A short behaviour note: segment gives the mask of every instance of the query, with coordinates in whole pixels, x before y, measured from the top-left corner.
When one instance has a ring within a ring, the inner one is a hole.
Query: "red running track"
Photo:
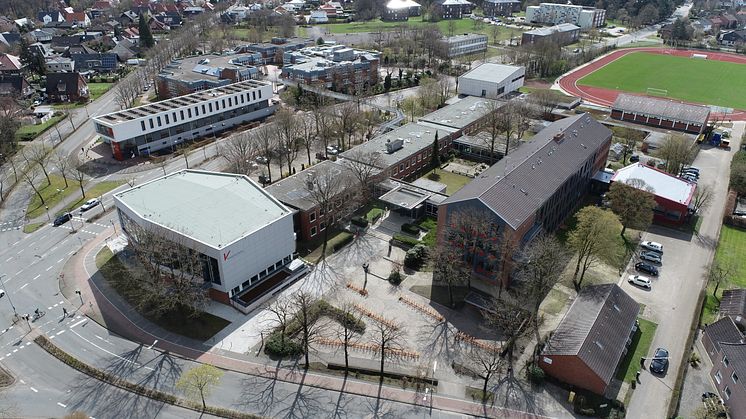
[[[622,91],[588,86],[581,86],[577,84],[578,80],[627,54],[637,52],[644,52],[689,57],[693,54],[706,54],[708,59],[737,63],[746,64],[746,56],[728,53],[693,50],[682,50],[663,48],[630,48],[612,52],[596,60],[561,77],[558,82],[562,90],[571,95],[579,97],[588,102],[603,106],[610,107]],[[734,112],[725,116],[726,119],[735,120],[746,120],[746,110],[734,110]],[[720,116],[715,114],[712,116]]]

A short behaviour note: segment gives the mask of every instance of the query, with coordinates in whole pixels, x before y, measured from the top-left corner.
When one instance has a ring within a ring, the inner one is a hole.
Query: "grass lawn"
[[[422,285],[415,285],[410,288],[411,291],[446,307],[450,306],[448,287],[445,285],[434,285],[430,286]],[[469,291],[468,287],[462,286],[452,286],[454,304],[462,303]]]
[[[434,23],[432,22],[423,21],[421,17],[414,17],[405,22],[384,22],[379,20],[364,22],[356,22],[322,25],[322,27],[334,34],[386,31],[393,31],[402,25],[410,28],[415,27],[423,27]],[[484,23],[479,29],[475,29],[474,20],[470,19],[459,19],[457,20],[442,20],[435,23],[444,35],[449,35],[449,22],[454,22],[455,26],[453,30],[453,34],[476,33],[481,33],[489,36],[489,44],[491,45],[493,41],[491,33],[493,27],[499,27],[499,33],[498,40],[508,40],[511,36],[511,31],[514,36],[521,34],[521,30],[491,25]]]
[[[42,222],[38,223],[33,223],[24,225],[23,230],[24,233],[28,233],[29,234],[35,232],[46,224],[46,222]]]
[[[626,357],[622,360],[616,375],[616,378],[628,383],[635,378],[636,373],[640,368],[640,357],[647,357],[657,325],[657,324],[650,321],[638,318],[639,324],[638,330],[635,334],[628,350]]]
[[[719,299],[722,295],[723,290],[733,288],[742,288],[746,287],[746,264],[743,263],[743,258],[746,253],[746,231],[726,225],[723,225],[715,257],[718,262],[730,267],[733,271],[728,284],[721,284],[718,290],[718,299],[713,296],[715,284],[711,283],[708,284],[704,312],[700,323],[711,323],[715,320],[717,312],[719,308]]]
[[[15,135],[16,138],[20,141],[27,141],[32,140],[41,134],[42,134],[55,125],[65,117],[64,115],[57,115],[59,116],[54,116],[44,123],[31,125],[25,125],[19,128]]]
[[[557,289],[552,289],[547,295],[545,299],[542,304],[542,311],[552,315],[557,315],[564,307],[568,302],[568,295],[564,292]]]
[[[434,248],[437,236],[437,221],[434,217],[430,216],[425,216],[417,221],[416,224],[419,226],[429,230],[427,234],[422,238],[422,243],[431,248]]]
[[[68,179],[68,187],[65,188],[64,178],[58,175],[50,174],[51,185],[48,185],[46,179],[42,174],[37,181],[37,188],[44,198],[44,204],[37,194],[33,193],[32,198],[27,208],[26,216],[30,219],[35,218],[45,214],[46,211],[45,206],[52,208],[58,203],[79,190],[78,184],[75,181]]]
[[[201,341],[206,341],[231,323],[223,318],[202,311],[196,317],[189,317],[177,310],[157,317],[141,313],[145,318],[168,331]],[[130,274],[120,260],[114,257],[108,247],[104,247],[96,256],[96,264],[99,270],[110,286],[131,305],[135,308],[137,299],[137,292],[143,292],[126,285],[125,277]]]
[[[299,251],[303,257],[307,260],[314,263],[320,259],[323,246],[323,231],[319,234],[317,234],[313,241],[304,243],[298,247],[303,247]],[[335,244],[345,239],[345,238],[351,234],[344,231],[330,231],[327,244],[326,255],[327,256],[331,255]]]
[[[461,175],[439,169],[428,172],[424,176],[425,178],[443,183],[447,185],[446,194],[448,195],[452,195],[463,187],[472,180],[471,178]]]
[[[90,101],[94,101],[108,91],[115,83],[109,83],[105,82],[103,83],[88,83],[89,93],[89,97]]]
[[[647,93],[647,88],[664,89],[668,91],[667,97],[680,99],[688,101],[742,109],[746,109],[746,92],[743,88],[746,84],[746,65],[742,64],[638,52],[623,56],[579,80],[577,84],[632,92]]]
[[[108,192],[120,186],[126,182],[123,180],[118,180],[114,181],[106,181],[100,182],[94,185],[89,189],[86,190],[86,197],[82,197],[76,201],[69,204],[61,211],[58,213],[64,213],[76,209],[81,206],[84,202],[90,199],[99,197]]]

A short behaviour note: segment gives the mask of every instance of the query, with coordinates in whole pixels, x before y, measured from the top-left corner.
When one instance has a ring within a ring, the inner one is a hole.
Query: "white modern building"
[[[526,9],[526,22],[540,23],[556,25],[564,23],[574,24],[585,30],[603,26],[605,23],[606,10],[591,7],[568,4],[542,3],[538,6],[528,6]]]
[[[193,170],[182,170],[115,194],[114,199],[122,229],[129,240],[137,240],[138,231],[148,231],[166,239],[176,246],[183,246],[198,253],[202,261],[201,278],[194,279],[204,283],[213,299],[230,305],[248,293],[255,299],[291,278],[287,272],[295,253],[295,235],[293,231],[293,212],[248,177],[241,175]]]
[[[521,66],[515,66],[489,63],[485,63],[458,77],[458,93],[464,95],[483,97],[492,99],[496,99],[517,90],[523,86],[525,75],[525,68]]]
[[[113,155],[118,161],[138,155],[146,155],[162,149],[172,149],[182,143],[221,132],[242,124],[264,118],[272,114],[276,108],[271,101],[273,92],[270,84],[262,81],[248,80],[161,101],[100,116],[94,118],[96,132],[111,146]]]
[[[447,58],[451,58],[463,55],[482,53],[487,50],[487,43],[488,39],[486,35],[480,34],[462,34],[443,38],[441,41],[441,45]]]

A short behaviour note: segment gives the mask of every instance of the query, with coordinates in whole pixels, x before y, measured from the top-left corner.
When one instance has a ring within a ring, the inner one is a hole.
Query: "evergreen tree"
[[[433,168],[436,169],[438,168],[440,162],[439,155],[439,147],[440,149],[438,142],[438,133],[436,130],[436,132],[433,143],[432,162]]]
[[[22,63],[30,73],[42,76],[46,74],[46,67],[44,59],[39,52],[31,47],[25,37],[21,37],[19,58]]]
[[[147,48],[151,48],[155,45],[155,41],[152,34],[144,13],[141,13],[139,17],[138,28],[141,46],[142,45]]]

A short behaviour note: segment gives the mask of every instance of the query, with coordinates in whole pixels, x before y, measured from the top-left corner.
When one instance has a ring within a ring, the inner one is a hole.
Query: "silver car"
[[[644,251],[640,253],[640,259],[646,261],[659,264],[663,264],[662,263],[661,255],[659,253],[651,251]]]

